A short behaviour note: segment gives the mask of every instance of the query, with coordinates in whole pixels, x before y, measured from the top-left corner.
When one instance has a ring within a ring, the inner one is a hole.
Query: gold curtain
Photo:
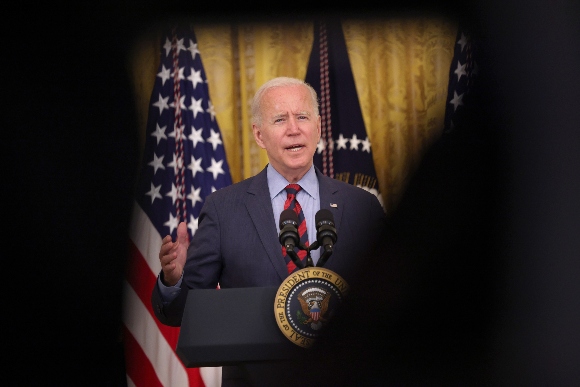
[[[388,212],[396,206],[411,176],[428,146],[442,133],[450,64],[452,59],[458,24],[451,20],[429,17],[400,19],[344,19],[342,23],[349,56],[368,136],[371,141],[376,170],[385,208]],[[288,76],[304,79],[313,40],[313,24],[308,21],[291,23],[247,23],[199,24],[193,26],[207,77],[210,95],[222,134],[233,182],[237,182],[258,173],[267,163],[267,154],[254,142],[249,119],[249,104],[256,89],[268,79],[278,76]],[[143,141],[150,98],[159,63],[160,35],[154,32],[144,35],[135,43],[130,62]]]

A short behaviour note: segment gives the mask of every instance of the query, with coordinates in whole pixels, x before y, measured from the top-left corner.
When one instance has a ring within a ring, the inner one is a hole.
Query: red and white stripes
[[[221,383],[221,367],[195,368],[186,368],[176,354],[175,350],[179,334],[179,328],[163,325],[156,318],[151,306],[150,297],[158,274],[161,269],[158,256],[162,238],[141,208],[135,203],[133,213],[133,219],[130,231],[131,246],[124,292],[123,338],[126,352],[126,369],[128,386],[147,387],[152,386],[175,387],[180,386],[219,387]]]

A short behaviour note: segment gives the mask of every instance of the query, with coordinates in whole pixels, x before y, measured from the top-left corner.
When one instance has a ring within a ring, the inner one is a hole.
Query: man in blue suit
[[[376,248],[386,229],[385,213],[376,196],[362,189],[323,175],[312,163],[321,134],[321,121],[316,93],[312,87],[299,79],[282,77],[269,80],[257,91],[252,104],[252,129],[257,144],[268,152],[269,164],[255,176],[217,191],[207,197],[200,215],[197,231],[189,243],[186,223],[180,223],[175,241],[168,235],[163,239],[159,257],[162,269],[152,295],[153,308],[158,319],[166,325],[180,326],[186,296],[189,289],[233,288],[250,287],[277,287],[289,275],[279,238],[278,222],[287,196],[285,188],[289,183],[299,184],[302,188],[296,195],[305,215],[310,245],[316,241],[315,214],[323,208],[332,212],[338,237],[333,248],[333,252],[324,267],[337,273],[348,282],[352,281],[358,263]],[[315,265],[321,253],[318,248],[310,253]]]

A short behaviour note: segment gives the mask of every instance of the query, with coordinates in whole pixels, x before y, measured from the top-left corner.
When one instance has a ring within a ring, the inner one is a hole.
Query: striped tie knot
[[[285,188],[288,194],[294,194],[294,195],[302,189],[302,188],[300,185],[296,184],[288,184]]]
[[[285,188],[285,189],[287,193],[287,198],[285,204],[284,209],[289,209],[287,208],[293,209],[298,215],[299,211],[300,210],[296,210],[295,207],[297,203],[296,198],[297,193],[303,188],[300,185],[296,184],[288,184]]]

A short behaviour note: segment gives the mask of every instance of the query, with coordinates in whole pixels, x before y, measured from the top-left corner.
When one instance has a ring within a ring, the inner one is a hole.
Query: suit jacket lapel
[[[288,274],[287,269],[282,254],[282,247],[280,243],[272,243],[278,239],[278,234],[273,226],[277,224],[274,218],[267,180],[267,176],[266,167],[262,171],[255,176],[247,190],[246,207],[266,252],[277,272],[282,280],[286,278]]]
[[[319,182],[320,209],[326,209],[330,210],[334,217],[335,227],[337,231],[337,235],[339,235],[342,215],[346,200],[340,192],[338,181],[332,178],[325,176],[317,169],[316,170]]]

